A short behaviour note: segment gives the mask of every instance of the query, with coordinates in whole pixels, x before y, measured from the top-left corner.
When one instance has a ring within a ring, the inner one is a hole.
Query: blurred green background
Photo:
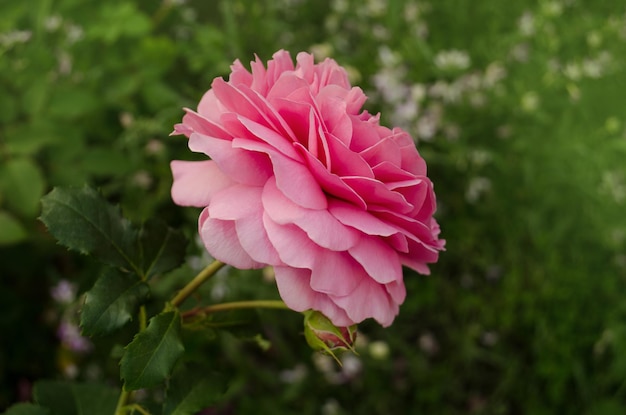
[[[383,123],[407,128],[427,162],[438,198],[438,219],[448,246],[428,278],[407,272],[408,297],[393,327],[384,330],[369,321],[360,326],[359,356],[345,356],[343,369],[307,349],[299,315],[260,311],[248,337],[219,334],[209,346],[187,347],[210,360],[232,380],[227,399],[213,414],[556,414],[620,415],[626,413],[626,9],[615,0],[496,1],[421,0],[172,0],[166,1],[0,0],[0,409],[28,397],[32,382],[42,378],[101,379],[116,382],[115,344],[127,344],[128,338],[93,348],[89,340],[67,334],[75,324],[81,294],[94,280],[92,263],[57,246],[38,220],[40,197],[54,186],[93,184],[137,222],[157,215],[193,237],[198,210],[178,208],[170,201],[170,159],[191,159],[183,137],[167,137],[186,106],[193,108],[214,77],[227,75],[233,59],[249,62],[257,54],[265,61],[277,50],[312,51],[320,58],[330,56],[348,68],[352,81],[368,93],[367,110],[382,113]],[[214,301],[276,297],[274,284],[258,273],[229,272],[212,281],[204,291]],[[158,283],[165,293],[208,261],[193,243],[188,265]]]

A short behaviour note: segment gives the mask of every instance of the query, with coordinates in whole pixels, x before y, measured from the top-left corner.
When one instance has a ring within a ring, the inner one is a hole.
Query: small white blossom
[[[528,91],[522,96],[521,101],[521,108],[526,112],[533,112],[539,107],[540,101],[539,95],[533,91]]]
[[[446,50],[438,52],[434,59],[434,63],[436,67],[442,70],[449,71],[459,71],[467,69],[470,66],[471,62],[469,55],[466,52],[458,50]]]
[[[474,203],[478,201],[480,197],[491,190],[491,182],[488,178],[482,177],[476,177],[471,179],[471,180],[466,191],[466,200],[471,203]]]
[[[53,32],[57,30],[61,27],[62,22],[62,18],[58,15],[52,15],[47,17],[44,21],[44,28],[49,32]]]
[[[368,350],[370,355],[375,359],[379,360],[383,360],[387,359],[390,353],[389,347],[387,343],[383,341],[375,341],[371,343],[370,342]]]
[[[518,28],[520,32],[523,36],[529,37],[535,34],[536,28],[535,19],[532,13],[527,11],[522,15],[518,21]]]

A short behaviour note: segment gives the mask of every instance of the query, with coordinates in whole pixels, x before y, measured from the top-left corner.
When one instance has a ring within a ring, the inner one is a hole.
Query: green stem
[[[240,309],[258,308],[279,309],[289,309],[283,301],[277,300],[251,300],[249,301],[241,301],[224,303],[212,305],[206,307],[193,309],[182,314],[183,318],[190,317],[199,314],[208,314],[216,312],[226,311]]]
[[[210,264],[204,269],[191,281],[184,287],[178,293],[170,302],[172,306],[177,307],[195,291],[198,287],[215,274],[221,268],[227,264],[225,264],[216,260]]]
[[[140,332],[145,330],[147,325],[147,320],[146,309],[145,305],[141,305],[139,311],[139,319],[138,317],[139,323],[139,330]]]
[[[127,412],[124,408],[126,404],[130,394],[130,392],[123,389],[119,397],[114,415],[123,415]]]

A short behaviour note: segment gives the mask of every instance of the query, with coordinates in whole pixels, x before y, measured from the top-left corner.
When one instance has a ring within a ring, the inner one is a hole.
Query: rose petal
[[[336,252],[324,250],[316,250],[314,253],[314,264],[311,271],[311,288],[316,291],[326,294],[337,296],[343,296],[348,295],[353,292],[358,285],[363,283],[363,279],[370,279],[364,271],[362,267],[351,257],[345,252]]]
[[[344,251],[355,245],[359,239],[360,233],[352,229],[345,226],[336,219],[326,210],[314,210],[304,208],[294,203],[283,195],[283,193],[278,189],[274,179],[269,179],[263,190],[262,198],[263,206],[273,221],[279,224],[286,224],[293,223],[306,232],[309,238],[320,246],[335,251]]]
[[[219,166],[222,172],[235,181],[252,186],[259,186],[264,184],[267,179],[272,175],[272,167],[270,161],[266,155],[255,152],[250,152],[234,147],[232,142],[205,135],[194,133],[189,140],[189,146],[192,151],[202,152],[210,156]]]
[[[394,192],[390,190],[380,181],[366,177],[358,176],[350,176],[346,177],[341,177],[342,181],[352,188],[358,194],[364,199],[367,204],[369,209],[374,210],[381,207],[386,210],[402,213],[410,212],[413,208],[400,193]]]
[[[208,213],[208,209],[205,209],[200,216],[199,223],[199,232],[202,240],[208,252],[215,258],[220,261],[238,268],[243,269],[260,268],[265,266],[261,263],[254,261],[241,245],[239,241],[234,221],[226,221],[210,218]]]
[[[265,213],[263,216],[263,224],[268,236],[268,238],[278,253],[281,260],[287,265],[298,268],[305,268],[312,269],[314,265],[315,251],[323,249],[311,241],[304,231],[294,225],[280,225],[276,223]]]
[[[349,318],[344,310],[339,307],[326,295],[318,293],[312,290],[310,286],[310,270],[279,266],[274,268],[277,285],[281,297],[287,306],[293,310],[301,312],[311,309],[319,311],[332,321],[334,325],[341,327],[346,327],[355,324],[355,321]]]
[[[353,258],[361,264],[369,276],[379,283],[383,284],[402,280],[402,266],[397,252],[379,238],[373,237],[362,237],[359,242],[348,251]]]
[[[223,174],[214,161],[200,161],[196,162],[180,161],[172,161],[170,164],[174,179],[171,191],[172,198],[175,203],[182,206],[187,206],[204,207],[208,205],[212,196],[216,193],[232,184],[231,179]]]
[[[359,230],[368,235],[372,235],[389,236],[399,232],[397,227],[390,225],[374,216],[369,212],[357,206],[335,199],[329,199],[329,212],[343,224]]]
[[[261,200],[262,188],[235,184],[224,189],[214,194],[208,207],[210,217],[223,220],[235,220],[251,216],[263,210]],[[261,218],[259,213],[259,220]]]
[[[369,279],[364,279],[350,295],[340,297],[334,296],[330,296],[334,303],[346,311],[348,317],[354,321],[362,321],[368,318],[373,318],[377,321],[384,327],[388,327],[393,321],[399,310],[398,304],[394,303],[384,287],[374,281]]]
[[[281,265],[282,263],[276,250],[270,241],[263,223],[263,215],[262,211],[258,211],[247,217],[238,219],[235,224],[238,239],[242,247],[252,259],[260,263],[271,265]]]

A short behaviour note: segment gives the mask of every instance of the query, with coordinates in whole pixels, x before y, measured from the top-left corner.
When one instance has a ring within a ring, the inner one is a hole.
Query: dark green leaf
[[[83,253],[89,253],[106,263],[114,266],[131,268],[138,274],[142,274],[135,260],[135,242],[138,234],[121,215],[119,209],[112,206],[96,191],[88,187],[82,189],[70,188],[55,188],[42,199],[42,212],[41,219],[46,225],[51,233],[65,246]]]
[[[179,231],[170,228],[162,222],[157,220],[152,220],[145,223],[140,232],[139,237],[140,250],[142,253],[142,267],[145,275],[148,276],[168,271],[177,267],[183,263],[186,251],[187,241],[183,234]]]
[[[19,403],[12,406],[3,414],[6,415],[50,415],[50,411],[48,409],[35,404],[29,403]]]
[[[126,351],[121,361],[121,377],[124,381],[125,390],[132,390],[154,386],[162,382],[171,372],[176,362],[184,350],[180,337],[181,324],[180,315],[177,311],[161,313],[151,319],[146,330],[137,334],[131,343],[127,346]]]
[[[225,381],[221,375],[203,370],[183,367],[174,373],[168,387],[164,404],[163,415],[192,415],[216,403],[225,391]]]
[[[14,211],[29,217],[35,217],[39,208],[39,201],[44,192],[45,184],[42,174],[36,164],[30,158],[20,158],[18,159],[12,159],[3,163],[0,169],[1,190],[6,200],[7,205]]]
[[[6,212],[0,211],[0,246],[12,244],[17,243],[25,239],[27,235],[25,230],[19,221]]]
[[[40,381],[35,384],[33,395],[36,402],[41,405],[50,409],[50,415],[110,415],[114,413],[119,395],[119,391],[104,385],[94,384],[84,384],[60,381]]]
[[[134,274],[127,274],[115,269],[109,268],[97,280],[91,290],[87,292],[81,315],[81,325],[83,329],[83,333],[89,336],[107,334],[121,327],[131,320],[138,305],[146,299],[150,293],[149,286]]]

